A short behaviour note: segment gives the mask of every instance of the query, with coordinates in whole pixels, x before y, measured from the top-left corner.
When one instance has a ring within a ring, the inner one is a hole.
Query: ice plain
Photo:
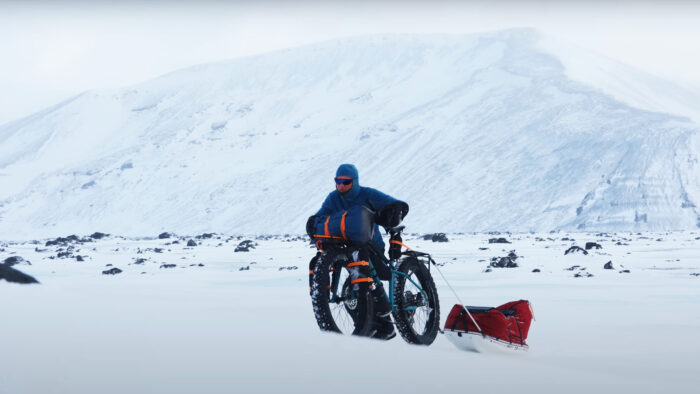
[[[410,346],[399,338],[386,342],[321,333],[315,323],[308,292],[308,262],[315,252],[303,236],[269,236],[247,237],[216,234],[211,238],[182,237],[139,239],[114,236],[73,245],[72,256],[55,258],[69,246],[45,246],[46,241],[0,243],[0,259],[18,255],[31,262],[13,266],[41,281],[40,285],[18,285],[0,281],[3,350],[0,354],[0,393],[44,393],[329,392],[356,392],[359,383],[365,392],[423,392],[432,389],[510,392],[515,387],[526,393],[661,392],[692,393],[700,382],[695,362],[700,346],[693,339],[700,328],[700,276],[700,258],[697,254],[700,232],[626,233],[558,233],[448,234],[449,243],[434,243],[414,234],[405,238],[409,246],[432,253],[462,301],[470,305],[494,306],[511,300],[528,299],[533,303],[536,319],[529,334],[530,353],[517,356],[469,353],[457,350],[441,334],[431,347]],[[441,303],[441,323],[456,300],[433,267]],[[485,273],[491,257],[504,256],[515,249],[518,268],[495,268]],[[571,245],[584,246],[586,242],[598,242],[603,248],[564,255]],[[239,243],[247,238],[258,244],[247,252],[233,252]],[[490,244],[487,239],[504,236],[512,244]],[[116,275],[101,274],[114,266],[124,271]],[[616,269],[602,268],[610,260]],[[187,247],[189,239],[198,245]]]

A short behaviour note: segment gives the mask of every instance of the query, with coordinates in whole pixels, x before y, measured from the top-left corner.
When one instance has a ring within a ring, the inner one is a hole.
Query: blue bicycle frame
[[[372,262],[370,257],[369,260],[369,266],[372,277],[376,286],[380,286],[383,290],[389,301],[393,313],[397,313],[397,307],[394,301],[394,286],[397,275],[403,276],[419,290],[423,296],[423,302],[427,302],[428,296],[421,286],[404,273],[399,271],[394,268],[396,261],[393,259],[389,261],[389,266],[391,274],[389,285],[389,294],[387,295],[383,287],[382,281],[380,280]],[[416,310],[420,306],[409,306],[404,308],[404,310]]]

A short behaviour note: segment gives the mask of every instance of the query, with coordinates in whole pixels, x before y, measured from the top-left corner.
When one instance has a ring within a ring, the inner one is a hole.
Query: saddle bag
[[[312,234],[309,234],[312,238],[321,240],[332,239],[344,240],[355,243],[364,244],[372,239],[374,226],[375,212],[367,207],[363,206],[354,206],[345,211],[341,211],[327,216],[317,216],[310,218],[309,223],[313,226],[307,226],[307,231],[312,230]]]

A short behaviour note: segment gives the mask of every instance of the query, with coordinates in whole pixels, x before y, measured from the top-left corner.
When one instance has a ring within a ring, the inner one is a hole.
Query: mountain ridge
[[[164,231],[184,232],[297,233],[333,187],[331,179],[338,164],[353,161],[360,170],[360,181],[407,201],[412,207],[405,224],[417,231],[546,231],[559,229],[598,230],[671,230],[695,228],[700,225],[696,204],[700,199],[697,157],[697,125],[679,116],[634,108],[592,87],[567,77],[565,65],[555,56],[537,47],[543,36],[530,28],[465,36],[437,37],[375,37],[333,41],[180,70],[125,89],[90,91],[32,117],[0,127],[0,172],[7,181],[0,192],[0,235],[24,234],[31,236],[100,231],[130,235],[146,235]]]

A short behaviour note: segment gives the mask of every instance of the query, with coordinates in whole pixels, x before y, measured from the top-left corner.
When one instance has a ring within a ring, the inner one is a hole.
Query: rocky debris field
[[[118,277],[126,275],[163,275],[172,270],[187,272],[195,271],[226,272],[245,274],[252,272],[278,272],[293,275],[295,270],[306,267],[315,250],[305,235],[263,235],[251,236],[208,233],[186,236],[165,232],[152,237],[130,238],[96,232],[86,236],[70,235],[52,239],[0,242],[0,278],[9,282],[34,283],[49,281],[56,277],[79,273],[81,278]],[[664,272],[668,274],[694,276],[700,268],[700,258],[694,253],[700,245],[699,235],[692,232],[652,234],[645,233],[517,234],[491,232],[470,234],[461,233],[405,234],[404,240],[411,248],[432,253],[439,267],[461,267],[471,274],[488,279],[488,275],[502,275],[503,270],[524,275],[538,274],[582,278],[619,273]]]

